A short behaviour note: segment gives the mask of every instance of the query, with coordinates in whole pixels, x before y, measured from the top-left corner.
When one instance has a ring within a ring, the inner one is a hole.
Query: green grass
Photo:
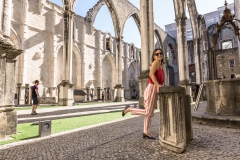
[[[52,129],[51,133],[53,134],[66,131],[75,129],[83,127],[106,122],[113,121],[119,119],[123,119],[122,115],[121,117],[121,112],[111,112],[113,113],[108,113],[100,114],[85,116],[71,118],[55,120],[52,121]],[[37,138],[38,136],[38,125],[31,125],[31,123],[28,123],[24,124],[19,124],[17,127],[18,134],[12,135],[10,136],[13,138],[12,140],[0,141],[0,145],[7,144],[20,141],[23,140]],[[128,114],[124,117],[128,117],[131,115],[129,114]]]

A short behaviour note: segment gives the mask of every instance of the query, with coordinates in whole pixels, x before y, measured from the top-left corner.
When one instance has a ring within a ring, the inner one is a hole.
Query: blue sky
[[[174,22],[175,16],[174,11],[173,0],[153,0],[154,2],[154,19],[157,24],[164,29],[164,25],[169,24]],[[94,25],[95,28],[101,30],[105,32],[110,32],[113,36],[115,35],[114,30],[114,29],[111,17],[107,7],[103,6],[100,10],[96,18]],[[139,31],[137,27],[133,18],[129,18],[126,23],[124,29],[123,35],[124,39],[122,39],[126,42],[135,44],[135,46],[140,48],[141,44],[141,40]],[[223,6],[225,0],[195,0],[199,14],[203,14],[217,10],[217,8]],[[76,14],[80,15],[84,17],[86,16],[87,11],[95,5],[98,1],[99,0],[78,0],[75,10]],[[140,8],[140,0],[128,0],[137,7]],[[62,6],[62,1],[60,0],[50,0],[50,1],[59,5]],[[234,0],[228,0],[228,3],[233,3]]]

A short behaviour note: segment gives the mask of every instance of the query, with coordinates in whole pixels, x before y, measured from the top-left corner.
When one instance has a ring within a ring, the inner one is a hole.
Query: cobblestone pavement
[[[144,159],[153,160],[160,160],[158,159],[170,160],[201,159],[235,160],[240,159],[240,129],[235,129],[221,128],[203,125],[193,124],[194,138],[187,147],[186,151],[182,154],[177,154],[165,149],[161,147],[158,140],[148,140],[142,138],[143,117],[136,117],[112,123],[75,132],[59,136],[27,143],[10,147],[0,147],[0,160],[42,160],[44,159],[55,160],[59,159],[64,160],[71,160],[75,159],[86,160],[98,160],[102,159],[111,160],[140,160]],[[152,135],[158,137],[159,123],[159,112],[157,112],[154,117],[151,129]]]

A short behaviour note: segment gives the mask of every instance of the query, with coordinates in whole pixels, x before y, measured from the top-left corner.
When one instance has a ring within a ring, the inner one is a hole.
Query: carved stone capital
[[[176,21],[177,26],[187,25],[186,24],[187,17],[182,17],[178,16],[180,17],[176,17],[175,21]]]

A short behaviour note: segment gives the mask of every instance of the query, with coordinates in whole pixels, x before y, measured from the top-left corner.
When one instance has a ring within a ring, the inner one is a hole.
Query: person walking
[[[40,95],[39,97],[38,89],[39,81],[37,80],[35,80],[35,82],[34,86],[31,87],[32,95],[33,104],[32,109],[31,115],[37,115],[37,114],[36,110],[38,105],[39,105],[39,101]]]
[[[159,90],[162,85],[163,85],[164,81],[164,74],[163,67],[162,69],[164,62],[163,64],[164,56],[163,51],[160,49],[156,49],[153,51],[152,58],[152,63],[150,67],[149,79],[148,80],[148,85],[144,92],[144,108],[146,109],[139,109],[128,106],[122,111],[122,116],[124,116],[129,112],[131,112],[132,115],[138,115],[145,116],[144,123],[143,138],[153,139],[157,139],[154,137],[152,137],[150,133],[149,134],[151,122],[154,115],[154,110],[157,99],[157,93],[159,93]]]

